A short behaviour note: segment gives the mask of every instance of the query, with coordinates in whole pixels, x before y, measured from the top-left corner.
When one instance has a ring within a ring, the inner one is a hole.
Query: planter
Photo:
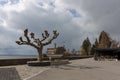
[[[27,62],[28,66],[50,66],[50,61],[40,61],[42,62],[36,61],[31,61]]]
[[[41,61],[43,62],[35,61],[29,61],[27,62],[28,66],[45,66],[56,65],[60,65],[69,64],[70,63],[69,60],[55,60],[53,61]]]
[[[71,63],[67,60],[55,60],[57,61],[53,61],[52,60],[51,65],[63,65]]]

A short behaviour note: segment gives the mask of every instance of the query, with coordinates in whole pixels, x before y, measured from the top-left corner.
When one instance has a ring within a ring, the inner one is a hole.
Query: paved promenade
[[[67,65],[57,66],[51,66],[51,68],[50,69],[45,71],[40,74],[36,75],[29,79],[27,80],[120,80],[120,62],[118,61],[95,61],[91,58],[89,59],[84,59],[76,60],[72,61],[72,63]]]

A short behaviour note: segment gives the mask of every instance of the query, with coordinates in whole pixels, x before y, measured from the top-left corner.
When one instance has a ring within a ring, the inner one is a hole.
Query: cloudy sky
[[[118,41],[120,41],[120,34],[119,36],[120,28],[120,0],[0,0],[0,54],[25,54],[27,55],[32,54],[36,54],[36,50],[30,47],[22,46],[18,46],[15,42],[18,38],[19,36],[23,35],[23,30],[27,28],[31,31],[29,32],[35,32],[37,37],[38,36],[42,34],[41,33],[45,30],[47,30],[51,33],[53,30],[57,30],[60,34],[58,38],[49,46],[47,46],[44,50],[45,53],[47,47],[52,47],[53,43],[57,43],[57,46],[61,46],[65,44],[66,49],[71,49],[75,48],[75,49],[79,50],[82,42],[87,36],[89,37],[91,42],[94,42],[95,38],[99,35],[102,30],[104,30],[110,34],[112,38]]]

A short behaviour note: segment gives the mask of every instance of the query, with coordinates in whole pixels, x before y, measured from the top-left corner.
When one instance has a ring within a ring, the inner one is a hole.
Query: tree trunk
[[[41,62],[42,60],[42,48],[39,48],[37,49],[38,53],[38,61]]]

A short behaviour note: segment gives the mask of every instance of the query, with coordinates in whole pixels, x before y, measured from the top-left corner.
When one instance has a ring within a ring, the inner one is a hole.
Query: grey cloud
[[[120,31],[119,28],[120,30],[120,21],[119,23],[120,19],[120,15],[119,17],[120,13],[120,7],[119,9],[120,5],[120,0],[91,0],[93,1],[85,0],[87,1],[83,1],[83,10],[84,10],[88,13],[88,17],[89,15],[92,19],[92,22],[98,26],[95,27],[99,29],[96,31],[100,31],[99,32],[103,30],[107,31],[113,39],[115,39],[119,41],[120,41],[119,35]]]
[[[15,49],[12,51],[10,52],[16,53],[16,51],[18,55],[20,53],[23,51],[28,51],[28,49],[33,50],[29,53],[35,54],[34,50],[30,48],[29,48],[26,50],[26,46],[21,46],[19,47],[14,41],[18,39],[18,37],[22,35],[21,33],[17,33],[16,29],[17,30],[24,30],[25,28],[29,28],[30,32],[35,32],[37,37],[39,37],[44,30],[48,30],[51,34],[52,32],[52,30],[57,30],[60,34],[60,35],[57,40],[56,40],[52,43],[57,43],[58,46],[62,46],[65,45],[67,49],[70,48],[70,49],[75,48],[79,49],[80,48],[80,44],[77,44],[80,38],[79,39],[81,32],[80,27],[77,25],[72,21],[74,17],[71,14],[71,13],[66,10],[66,11],[61,12],[57,12],[55,11],[55,7],[52,7],[54,5],[49,4],[48,6],[51,8],[46,9],[42,7],[44,6],[39,6],[34,4],[30,2],[29,5],[26,5],[24,10],[20,12],[15,11],[10,11],[7,13],[5,13],[5,17],[8,17],[3,19],[6,21],[7,25],[8,26],[12,29],[14,29],[14,31],[10,31],[5,29],[4,31],[2,27],[2,30],[0,30],[4,32],[3,34],[1,31],[1,35],[7,36],[5,37],[3,37],[2,40],[7,39],[8,36],[8,38],[7,42],[10,43],[8,47],[7,44],[2,44],[7,46],[4,47],[11,48],[9,47],[17,48],[17,50]],[[23,50],[17,52],[18,49]],[[8,49],[5,53],[9,52]],[[49,47],[53,47],[51,46],[46,46]],[[78,45],[75,45],[76,44]],[[45,53],[45,50],[44,51]]]
[[[6,39],[9,44],[10,41],[10,45],[7,47],[11,46],[15,48],[16,47],[24,51],[26,46],[19,46],[13,42],[13,40],[17,40],[20,35],[22,35],[21,33],[16,30],[24,30],[25,28],[29,28],[29,30],[36,33],[36,36],[39,36],[44,30],[48,30],[51,34],[52,32],[52,30],[57,29],[60,34],[60,35],[57,40],[56,39],[53,43],[57,42],[56,43],[61,46],[64,44],[65,44],[66,48],[71,48],[69,49],[75,48],[79,50],[80,49],[80,45],[84,39],[85,39],[88,35],[90,39],[92,43],[93,43],[96,37],[98,37],[99,33],[103,30],[107,31],[111,35],[116,37],[119,36],[119,26],[120,16],[119,18],[120,8],[119,10],[120,1],[118,0],[74,0],[62,0],[58,1],[58,0],[53,1],[47,0],[44,3],[44,0],[42,1],[41,2],[36,0],[32,2],[32,0],[31,0],[23,6],[26,8],[19,12],[14,10],[12,10],[7,12],[1,8],[0,9],[1,10],[0,15],[2,15],[0,22],[1,24],[3,19],[7,24],[7,26],[13,30],[6,29],[1,26],[2,28],[0,30],[1,35],[7,36],[9,38],[1,37],[0,37],[2,40]],[[74,13],[70,14],[72,13],[68,10],[71,9],[73,9],[77,11],[77,14],[81,15],[78,17],[73,17]],[[0,43],[0,44],[4,45],[8,46],[5,43]],[[48,47],[52,47],[51,44],[50,46],[46,46]],[[33,52],[31,53],[34,53],[34,51],[32,48]],[[118,40],[120,40],[119,37]],[[20,53],[20,51],[17,52]],[[46,6],[47,4],[47,8]]]
[[[119,37],[120,30],[119,32],[120,26],[119,27],[120,23],[120,15],[119,17],[120,13],[120,0],[78,0],[74,1],[66,0],[62,0],[61,3],[63,3],[63,4],[68,6],[66,7],[72,7],[73,9],[73,7],[81,14],[83,14],[83,19],[86,18],[84,22],[83,21],[84,26],[83,24],[85,30],[89,32],[94,32],[92,33],[97,34],[96,36],[103,30],[107,31],[112,37],[117,36]],[[119,40],[120,42],[120,39],[118,39]]]

